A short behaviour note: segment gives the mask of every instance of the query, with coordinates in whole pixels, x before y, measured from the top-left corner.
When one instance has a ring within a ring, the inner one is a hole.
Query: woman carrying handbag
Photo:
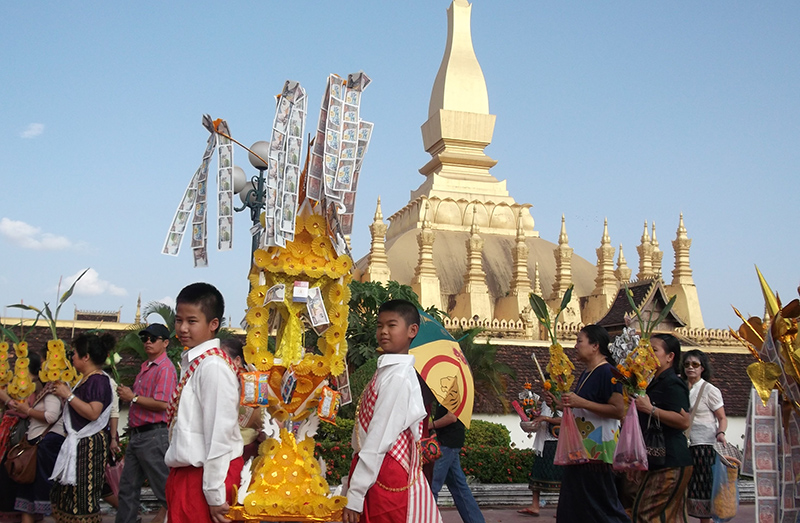
[[[707,355],[699,350],[690,350],[683,357],[683,375],[689,385],[692,423],[687,432],[694,468],[688,491],[687,509],[689,516],[699,518],[702,523],[711,523],[711,503],[713,480],[713,471],[716,454],[714,447],[715,442],[726,444],[725,432],[728,423],[720,390],[707,381],[712,375],[712,369]]]

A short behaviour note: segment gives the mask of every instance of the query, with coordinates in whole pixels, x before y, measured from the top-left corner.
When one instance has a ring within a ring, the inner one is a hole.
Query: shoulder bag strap
[[[691,409],[690,426],[684,432],[688,442],[689,437],[697,411],[697,407],[702,397],[705,388],[708,383],[707,381],[704,381],[698,393],[698,395]]]

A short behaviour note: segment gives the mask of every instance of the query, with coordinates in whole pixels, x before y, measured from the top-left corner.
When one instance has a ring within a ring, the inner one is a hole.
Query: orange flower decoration
[[[551,390],[552,386],[552,384],[550,381],[546,381],[543,385],[543,388],[548,391]]]

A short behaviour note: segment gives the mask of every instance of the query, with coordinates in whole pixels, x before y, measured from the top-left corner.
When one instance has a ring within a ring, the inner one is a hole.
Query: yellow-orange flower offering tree
[[[361,93],[371,80],[361,71],[345,79],[330,74],[320,114],[313,152],[309,151],[303,169],[300,160],[307,101],[304,90],[297,82],[287,81],[278,99],[271,141],[266,149],[250,150],[232,137],[225,121],[204,116],[203,124],[211,133],[202,165],[190,184],[165,242],[164,254],[177,254],[185,217],[204,189],[210,156],[216,143],[220,159],[218,182],[221,202],[230,199],[230,178],[233,142],[249,151],[262,171],[243,198],[253,217],[253,251],[245,320],[246,340],[243,351],[248,370],[241,374],[241,405],[259,409],[265,440],[259,445],[257,457],[246,464],[228,517],[235,520],[264,521],[340,521],[346,498],[332,494],[316,456],[314,437],[321,421],[334,423],[340,395],[330,386],[329,377],[345,373],[346,341],[352,262],[344,235],[349,233],[359,171],[373,126],[359,118]],[[196,265],[207,263],[202,230],[193,244]],[[205,204],[194,215],[204,221]],[[220,231],[220,244],[230,239]]]
[[[31,329],[43,316],[49,327],[53,338],[47,342],[47,355],[39,373],[40,380],[44,383],[51,381],[64,381],[71,386],[75,385],[80,377],[66,356],[65,343],[57,337],[56,324],[61,307],[72,296],[76,284],[89,269],[86,269],[60,298],[54,313],[46,302],[42,309],[20,303],[8,306],[37,313]],[[30,361],[28,347],[23,337],[19,340],[15,340],[13,333],[3,327],[3,341],[0,345],[0,386],[7,385],[8,394],[12,397],[19,400],[29,397],[35,390],[35,384],[30,377],[29,366]],[[13,373],[9,370],[8,357],[8,344],[4,339],[10,337],[14,343],[16,359]]]

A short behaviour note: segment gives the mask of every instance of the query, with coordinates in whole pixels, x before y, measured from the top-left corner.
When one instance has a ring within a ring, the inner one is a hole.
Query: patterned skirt
[[[633,493],[633,503],[631,511],[631,520],[636,523],[665,522],[673,522],[688,523],[686,508],[686,494],[689,481],[692,474],[692,466],[684,467],[659,469],[651,471],[629,473],[626,478],[624,496]]]
[[[534,458],[529,480],[529,486],[532,491],[557,492],[560,490],[562,475],[563,477],[563,467],[554,465],[553,462],[558,442],[557,440],[545,441],[542,456],[535,456]]]
[[[57,481],[52,490],[50,496],[52,507],[52,515],[57,523],[101,523],[101,517],[99,503],[103,486],[106,460],[108,449],[108,439],[104,430],[92,435],[79,440],[77,452],[77,477],[76,485],[63,485]]]
[[[689,484],[687,504],[687,511],[690,516],[698,518],[711,518],[711,503],[713,479],[713,468],[716,454],[712,445],[697,445],[690,447],[693,459],[693,473]]]

